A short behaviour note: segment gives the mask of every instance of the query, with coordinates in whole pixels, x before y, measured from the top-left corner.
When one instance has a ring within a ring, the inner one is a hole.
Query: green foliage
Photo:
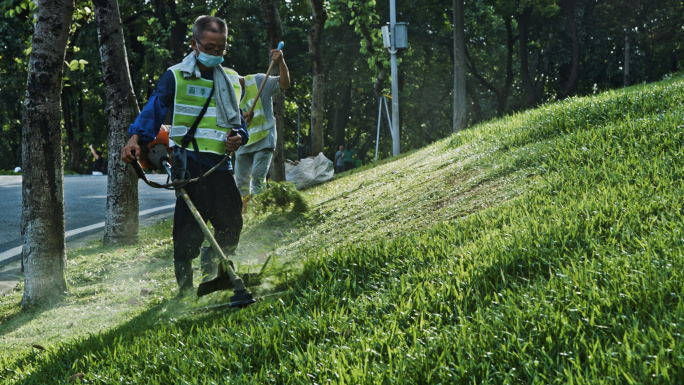
[[[282,213],[290,210],[295,213],[301,214],[308,211],[308,206],[302,195],[292,183],[288,182],[281,183],[273,182],[269,182],[268,188],[253,198],[253,202],[257,211],[263,213],[270,211],[276,210]]]
[[[83,59],[77,60],[75,59],[70,62],[69,63],[65,62],[69,68],[70,71],[77,71],[80,69],[82,72],[85,68],[85,65],[89,63],[85,60]]]
[[[29,12],[34,13],[36,9],[36,2],[29,0],[4,0],[0,2],[0,10],[4,10],[4,16],[7,18],[11,18],[18,17],[28,11]]]
[[[570,0],[541,0],[465,2],[467,50],[468,119],[471,124],[525,109],[527,104],[520,79],[519,31],[515,16],[532,6],[528,35],[530,68],[540,102],[554,101],[567,82],[572,64],[572,42],[568,33],[566,8]],[[678,23],[684,15],[680,2],[665,1],[608,0],[599,2],[574,1],[574,17],[581,49],[576,95],[586,95],[623,86],[624,30],[631,35],[630,83],[658,80],[681,69],[683,31]],[[381,68],[389,69],[389,53],[382,47],[380,27],[388,22],[389,2],[346,0],[327,1],[329,17],[322,42],[326,75],[325,155],[331,157],[340,141],[350,144],[365,163],[373,159],[378,111],[374,86]],[[133,86],[141,108],[149,98],[162,74],[189,52],[191,22],[202,13],[226,18],[229,28],[227,65],[244,75],[266,71],[268,50],[258,2],[245,0],[226,2],[207,0],[193,2],[120,0],[119,5]],[[409,49],[399,52],[399,76],[403,152],[419,148],[450,135],[452,122],[453,54],[452,3],[438,0],[397,0],[398,21],[409,22]],[[70,125],[65,120],[65,154],[69,169],[85,172],[92,161],[86,145],[106,143],[107,134],[102,78],[91,0],[78,0],[73,17],[64,98],[70,101]],[[19,165],[21,102],[24,98],[36,2],[27,0],[0,0],[0,30],[4,41],[0,53],[0,169]],[[308,1],[277,2],[286,40],[285,54],[293,83],[286,95],[289,103],[297,100],[301,108],[301,134],[309,141],[311,82],[310,60],[307,43],[310,9]],[[295,108],[287,109],[283,130],[286,154],[296,154],[297,125]],[[379,142],[380,158],[389,158],[389,137],[385,128]],[[513,48],[509,51],[506,24],[510,23]],[[378,91],[389,93],[389,76]],[[512,61],[510,78],[508,74],[509,53]]]

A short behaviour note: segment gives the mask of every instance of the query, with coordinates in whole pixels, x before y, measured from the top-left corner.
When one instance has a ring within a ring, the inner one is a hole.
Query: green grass
[[[221,300],[220,296],[197,303],[173,299],[168,223],[141,237],[156,241],[119,251],[94,247],[94,253],[80,251],[71,256],[77,265],[70,272],[71,292],[64,302],[30,314],[18,314],[19,292],[1,300],[0,340],[44,341],[45,350],[18,348],[0,353],[0,376],[7,383],[66,382],[69,376],[81,372],[88,383],[335,383],[339,384],[380,383],[623,384],[684,382],[684,254],[683,175],[684,171],[684,81],[680,78],[585,98],[569,100],[479,126],[385,164],[349,174],[303,193],[311,210],[306,214],[277,212],[248,216],[238,256],[242,268],[258,268],[270,255],[276,263],[268,270],[274,281],[256,291],[287,290],[242,310],[181,313],[188,309]],[[146,273],[159,296],[142,299],[135,307],[118,307],[120,317],[108,324],[57,338],[53,327],[71,311],[92,311],[94,304],[111,307],[131,295]],[[108,265],[129,264],[131,271],[113,281]],[[136,254],[159,255],[160,262],[137,261]]]

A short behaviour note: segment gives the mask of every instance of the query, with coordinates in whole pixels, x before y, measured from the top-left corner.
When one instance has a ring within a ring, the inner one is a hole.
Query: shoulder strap
[[[197,118],[189,130],[184,136],[181,141],[182,147],[184,150],[192,142],[194,141],[193,145],[199,153],[194,136],[196,132],[197,128],[199,124],[206,112],[214,92],[214,88],[213,85],[206,102]]]

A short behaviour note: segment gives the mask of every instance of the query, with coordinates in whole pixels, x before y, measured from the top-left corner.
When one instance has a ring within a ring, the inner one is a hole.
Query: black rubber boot
[[[179,292],[181,296],[183,296],[193,292],[194,290],[193,284],[193,280],[192,261],[174,261],[175,274],[176,278],[179,288]]]
[[[218,258],[214,254],[213,250],[209,247],[202,247],[201,252],[201,274],[202,278],[201,281],[202,283],[207,282],[215,278],[217,274],[218,262]]]

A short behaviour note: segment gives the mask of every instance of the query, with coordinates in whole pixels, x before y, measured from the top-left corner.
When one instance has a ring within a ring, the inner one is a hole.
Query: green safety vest
[[[172,69],[176,83],[176,87],[172,125],[169,131],[169,138],[173,140],[175,144],[181,146],[182,139],[196,120],[205,104],[213,86],[213,81],[192,76],[186,79],[179,69]],[[226,153],[225,142],[231,128],[217,126],[215,97],[213,95],[206,112],[200,121],[196,130],[195,137],[200,152],[208,152],[221,155]],[[230,69],[224,68],[233,87],[238,101],[240,100],[241,89],[237,72]],[[186,149],[195,151],[191,142]]]
[[[261,100],[261,98],[257,99],[256,98],[260,84],[256,84],[255,75],[248,75],[244,77],[245,87],[245,93],[244,98],[240,104],[240,108],[246,113],[256,101],[256,105],[253,111],[254,115],[248,126],[249,140],[246,146],[250,145],[267,137],[270,129],[275,126],[275,121],[268,123]],[[269,80],[266,77],[264,81]]]

